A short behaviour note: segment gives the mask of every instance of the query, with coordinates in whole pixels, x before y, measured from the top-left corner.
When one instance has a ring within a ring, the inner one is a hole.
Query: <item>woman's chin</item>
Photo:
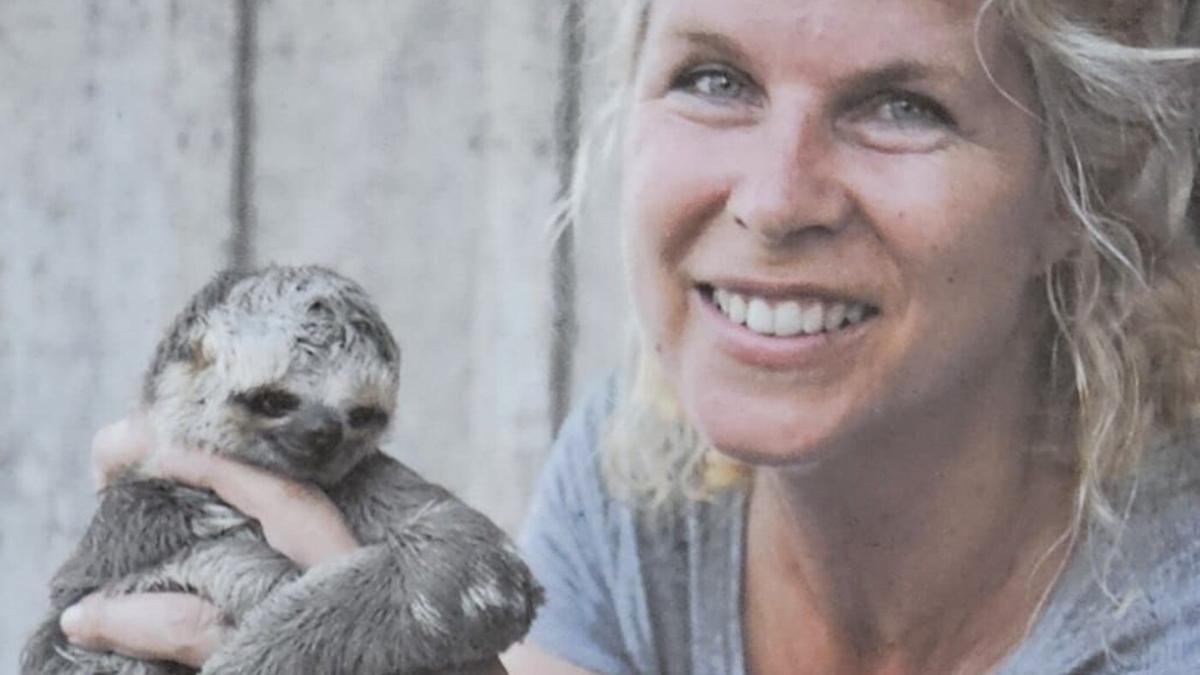
[[[710,410],[694,410],[691,417],[697,429],[711,446],[728,457],[750,465],[801,468],[818,464],[834,453],[831,432],[824,420],[798,419],[794,415],[786,419],[768,415],[766,411],[750,412],[718,407]]]
[[[680,365],[675,386],[683,410],[690,423],[711,446],[732,458],[748,464],[775,466],[812,464],[840,454],[869,418],[864,418],[861,389],[854,378],[835,378],[831,380],[800,374],[776,373],[763,378],[759,373],[710,359],[695,358]]]
[[[712,446],[723,455],[744,464],[765,468],[784,468],[803,471],[814,469],[828,459],[831,453],[820,448],[795,446],[763,449],[762,445],[739,445],[719,444],[714,442]]]

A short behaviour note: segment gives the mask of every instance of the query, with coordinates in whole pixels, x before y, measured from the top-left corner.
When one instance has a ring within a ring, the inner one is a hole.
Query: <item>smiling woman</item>
[[[640,336],[633,367],[566,426],[531,508],[523,542],[549,599],[528,646],[512,655],[512,669],[618,673],[1189,672],[1200,664],[1200,589],[1186,574],[1196,556],[1200,465],[1191,428],[1200,398],[1200,260],[1191,231],[1200,52],[1194,49],[1200,10],[1183,1],[1093,3],[1062,0],[745,0],[642,0],[626,3],[624,86],[615,94],[621,111],[624,251]]]
[[[879,445],[881,432],[915,447],[930,447],[932,438],[975,433],[957,426],[986,422],[971,411],[988,409],[987,417],[1022,414],[1032,386],[1029,364],[1038,317],[1032,280],[1065,251],[1065,231],[1053,224],[1048,175],[1040,160],[1033,120],[1007,101],[976,58],[976,38],[958,9],[935,3],[886,3],[863,18],[852,3],[776,3],[779,15],[767,27],[757,15],[721,4],[663,3],[650,21],[630,115],[626,219],[630,268],[641,323],[688,415],[707,439],[729,455],[785,461]],[[1014,54],[1002,50],[999,30],[989,29],[981,46],[1002,86],[1028,100],[1031,89]],[[839,305],[865,308],[863,321],[831,330],[784,337],[775,327],[799,311],[804,322],[821,323]],[[741,85],[736,97],[709,94],[695,79],[716,69]],[[730,321],[712,300],[717,291],[746,300],[747,322]],[[887,41],[862,38],[892,32],[900,36]],[[836,30],[855,18],[855,31]]]

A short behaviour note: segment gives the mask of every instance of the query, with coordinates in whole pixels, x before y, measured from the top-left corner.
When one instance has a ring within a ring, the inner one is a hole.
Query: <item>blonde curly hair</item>
[[[997,12],[1024,53],[1038,92],[1037,109],[1028,111],[1040,121],[1044,155],[1057,180],[1059,197],[1075,226],[1075,252],[1054,266],[1045,283],[1049,315],[1045,395],[1055,427],[1069,429],[1067,446],[1078,475],[1075,530],[1085,521],[1117,526],[1121,520],[1118,496],[1146,452],[1198,417],[1200,410],[1200,257],[1196,243],[1196,191],[1197,137],[1200,132],[1200,50],[1188,46],[1200,39],[1200,3],[1180,0],[985,0],[978,14]],[[603,467],[611,490],[653,510],[679,497],[695,498],[744,482],[749,470],[711,451],[686,423],[650,352],[635,345],[623,374],[604,447]],[[598,142],[613,146],[644,36],[651,0],[623,0],[614,55],[614,93],[580,155],[575,203],[581,203]]]

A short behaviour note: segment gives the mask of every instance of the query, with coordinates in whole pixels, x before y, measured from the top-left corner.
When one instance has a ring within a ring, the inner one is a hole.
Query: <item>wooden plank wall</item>
[[[287,1],[4,0],[0,8],[0,374],[0,672],[14,668],[20,644],[45,607],[45,581],[78,538],[95,505],[86,452],[93,431],[134,406],[140,374],[164,325],[187,297],[215,271],[228,265],[315,262],[331,265],[362,282],[378,299],[404,350],[402,397],[388,450],[514,530],[556,424],[556,397],[575,396],[615,363],[623,317],[614,228],[578,232],[567,255],[557,255],[544,226],[564,179],[564,155],[572,146],[563,115],[576,94],[585,114],[597,97],[594,84],[577,89],[567,75],[577,65],[593,80],[599,67],[570,52],[563,19],[581,0],[291,0]],[[567,271],[578,281],[572,294],[556,301],[553,279]],[[550,381],[556,345],[568,355],[571,368],[558,382]],[[578,340],[553,332],[557,317],[576,317]]]

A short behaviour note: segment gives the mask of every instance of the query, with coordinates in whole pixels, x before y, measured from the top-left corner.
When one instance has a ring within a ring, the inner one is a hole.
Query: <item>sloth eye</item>
[[[369,427],[381,427],[387,423],[388,419],[388,415],[382,410],[376,407],[364,406],[360,406],[350,410],[348,414],[348,422],[351,427],[357,429],[363,429]]]
[[[237,396],[238,401],[254,414],[272,418],[282,417],[299,407],[300,400],[296,395],[283,390],[271,388],[264,388]]]

